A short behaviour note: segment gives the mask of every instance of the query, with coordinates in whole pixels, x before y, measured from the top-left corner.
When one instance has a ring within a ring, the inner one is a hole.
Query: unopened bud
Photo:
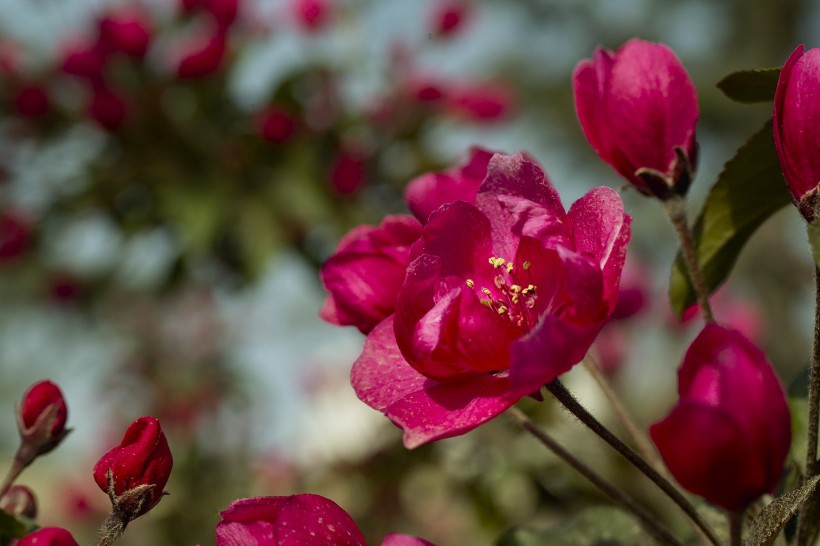
[[[18,427],[22,442],[20,453],[22,461],[27,464],[37,456],[44,454],[54,449],[71,430],[65,427],[68,412],[65,400],[59,388],[53,382],[46,380],[32,385],[25,394],[18,412]]]
[[[9,489],[0,499],[0,509],[8,514],[16,516],[23,516],[30,519],[36,518],[38,509],[36,498],[32,490],[26,486],[22,485],[12,485]]]
[[[79,546],[71,533],[64,529],[59,527],[46,527],[38,530],[24,537],[17,541],[16,546]]]

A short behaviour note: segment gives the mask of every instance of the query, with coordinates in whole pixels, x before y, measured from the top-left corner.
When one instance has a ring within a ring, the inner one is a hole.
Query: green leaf
[[[697,249],[698,260],[710,293],[726,280],[744,245],[761,224],[773,214],[791,201],[783,178],[773,141],[771,121],[750,138],[725,165],[715,184],[711,189],[702,210],[693,227],[693,235]],[[683,259],[679,251],[672,269],[669,292],[672,307],[679,316],[696,300],[695,292],[689,280]]]
[[[716,86],[729,98],[734,101],[744,103],[768,102],[773,101],[781,68],[775,67],[732,72],[719,81]]]
[[[39,528],[32,520],[19,516],[12,515],[0,510],[0,538],[5,537],[21,538]]]
[[[498,540],[497,546],[539,546],[557,544],[564,546],[644,546],[654,544],[654,540],[644,532],[637,521],[630,515],[618,509],[610,507],[593,507],[583,511],[564,524],[552,529],[539,530],[533,529],[514,529],[509,531]]]
[[[820,476],[815,476],[800,488],[778,498],[764,508],[755,518],[748,531],[744,546],[771,546],[774,542],[782,529],[789,520],[809,498],[820,480]]]

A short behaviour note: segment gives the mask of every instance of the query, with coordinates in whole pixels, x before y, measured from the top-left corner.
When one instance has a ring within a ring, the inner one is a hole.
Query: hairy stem
[[[681,542],[676,539],[670,532],[659,523],[655,517],[633,499],[604,478],[593,469],[575,457],[567,451],[554,439],[538,427],[522,412],[518,408],[512,407],[508,411],[519,426],[528,432],[557,456],[591,482],[595,486],[606,494],[620,507],[633,514],[639,521],[644,529],[662,546],[682,546]]]
[[[709,293],[699,265],[694,241],[687,220],[685,199],[681,197],[676,197],[663,202],[668,217],[675,229],[680,243],[684,260],[689,278],[696,293],[698,303],[705,321],[715,322],[709,300]]]
[[[545,386],[561,404],[584,424],[624,457],[637,469],[646,476],[662,490],[693,522],[706,536],[711,544],[715,546],[721,545],[714,531],[702,518],[692,505],[677,488],[662,476],[634,451],[614,435],[583,407],[557,378]]]
[[[99,531],[100,539],[98,546],[111,546],[122,536],[127,526],[127,522],[115,509],[106,519],[103,523]]]

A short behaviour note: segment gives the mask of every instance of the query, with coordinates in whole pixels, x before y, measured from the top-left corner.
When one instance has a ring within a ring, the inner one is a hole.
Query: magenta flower
[[[405,276],[405,271],[410,259],[410,248],[421,236],[421,225],[410,216],[387,216],[379,227],[359,226],[342,238],[335,253],[326,261],[321,270],[321,278],[329,294],[319,315],[331,324],[355,326],[365,334],[369,333],[376,325],[394,312],[397,295]]]
[[[474,146],[470,151],[470,156],[466,164],[458,168],[443,172],[427,173],[420,176],[411,181],[406,188],[404,196],[410,210],[422,223],[426,222],[431,213],[444,204],[460,200],[470,203],[474,202],[477,191],[487,172],[487,166],[494,152]]]
[[[804,52],[804,45],[799,45],[787,60],[780,73],[774,102],[773,123],[774,140],[781,167],[787,182],[793,200],[802,214],[809,222],[816,218],[817,187],[820,182],[820,160],[818,156],[820,137],[817,125],[820,108],[817,97],[820,92],[820,49],[816,48]]]
[[[59,527],[45,527],[25,536],[16,542],[16,546],[78,546],[78,544],[69,531]]]
[[[691,180],[683,180],[677,172],[685,167],[677,159],[675,148],[684,151],[690,167],[696,163],[697,147],[695,136],[695,125],[698,118],[697,95],[689,77],[679,60],[667,46],[634,39],[625,44],[615,53],[598,47],[592,58],[581,61],[576,67],[573,78],[576,111],[585,136],[599,156],[644,194],[661,196],[673,186],[678,194],[684,194]],[[667,177],[669,187],[656,187],[659,178]],[[655,177],[640,176],[637,171],[648,168]]]
[[[594,188],[565,212],[558,195],[539,166],[520,155],[494,155],[473,205],[462,201],[444,205],[431,215],[419,242],[413,248],[413,258],[398,297],[395,316],[379,324],[369,335],[362,353],[351,371],[352,384],[361,400],[379,410],[405,431],[404,442],[409,449],[430,441],[462,434],[499,414],[522,397],[535,392],[580,361],[617,303],[618,283],[630,234],[630,220],[617,193],[609,188]]]
[[[285,497],[264,497],[240,499],[233,502],[220,514],[221,518],[216,528],[216,546],[301,546],[307,544],[331,544],[335,546],[365,546],[364,537],[351,517],[333,501],[318,495],[310,494],[301,494]],[[390,534],[384,540],[381,546],[434,546],[428,542],[411,536]]]
[[[731,511],[743,509],[761,495],[772,492],[779,480],[791,440],[791,425],[789,411],[782,385],[763,352],[738,332],[712,323],[707,325],[690,346],[679,371],[679,401],[667,417],[650,428],[650,434],[671,473],[684,488],[714,504]]]

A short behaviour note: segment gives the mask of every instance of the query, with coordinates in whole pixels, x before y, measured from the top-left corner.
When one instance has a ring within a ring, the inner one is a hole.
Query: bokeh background
[[[586,144],[575,117],[571,91],[572,68],[599,45],[613,49],[634,36],[667,43],[680,57],[699,90],[701,159],[690,205],[694,214],[727,158],[770,116],[770,106],[732,104],[713,85],[735,69],[780,65],[797,43],[815,44],[820,33],[820,5],[808,1],[532,0],[518,2],[370,0],[124,0],[0,0],[0,463],[9,463],[16,446],[14,406],[30,383],[48,377],[64,387],[74,432],[58,451],[37,462],[20,480],[34,488],[41,502],[40,523],[66,525],[83,544],[91,543],[109,502],[90,477],[94,462],[138,415],[158,416],[176,459],[168,496],[149,516],[133,523],[122,544],[211,545],[219,510],[237,497],[315,492],[330,497],[351,513],[374,545],[390,530],[418,535],[442,545],[490,545],[511,526],[558,524],[583,508],[607,501],[503,417],[465,436],[406,452],[396,428],[357,400],[346,379],[363,341],[358,331],[325,325],[317,316],[324,296],[317,269],[346,231],[361,223],[377,224],[386,213],[405,212],[401,190],[415,175],[457,165],[473,144],[505,152],[525,150],[541,162],[568,205],[594,185],[624,186]],[[634,219],[629,271],[624,281],[636,313],[607,327],[595,349],[599,360],[642,426],[660,419],[675,400],[675,372],[684,348],[698,330],[698,318],[680,321],[670,312],[664,292],[677,243],[657,205],[627,189],[622,195]],[[762,344],[788,384],[806,364],[812,320],[811,267],[802,222],[791,208],[778,213],[755,235],[715,305],[718,313]],[[543,424],[608,475],[663,513],[672,511],[655,492],[549,401],[526,406]],[[566,381],[603,420],[609,419],[609,408],[584,370],[578,369]]]

